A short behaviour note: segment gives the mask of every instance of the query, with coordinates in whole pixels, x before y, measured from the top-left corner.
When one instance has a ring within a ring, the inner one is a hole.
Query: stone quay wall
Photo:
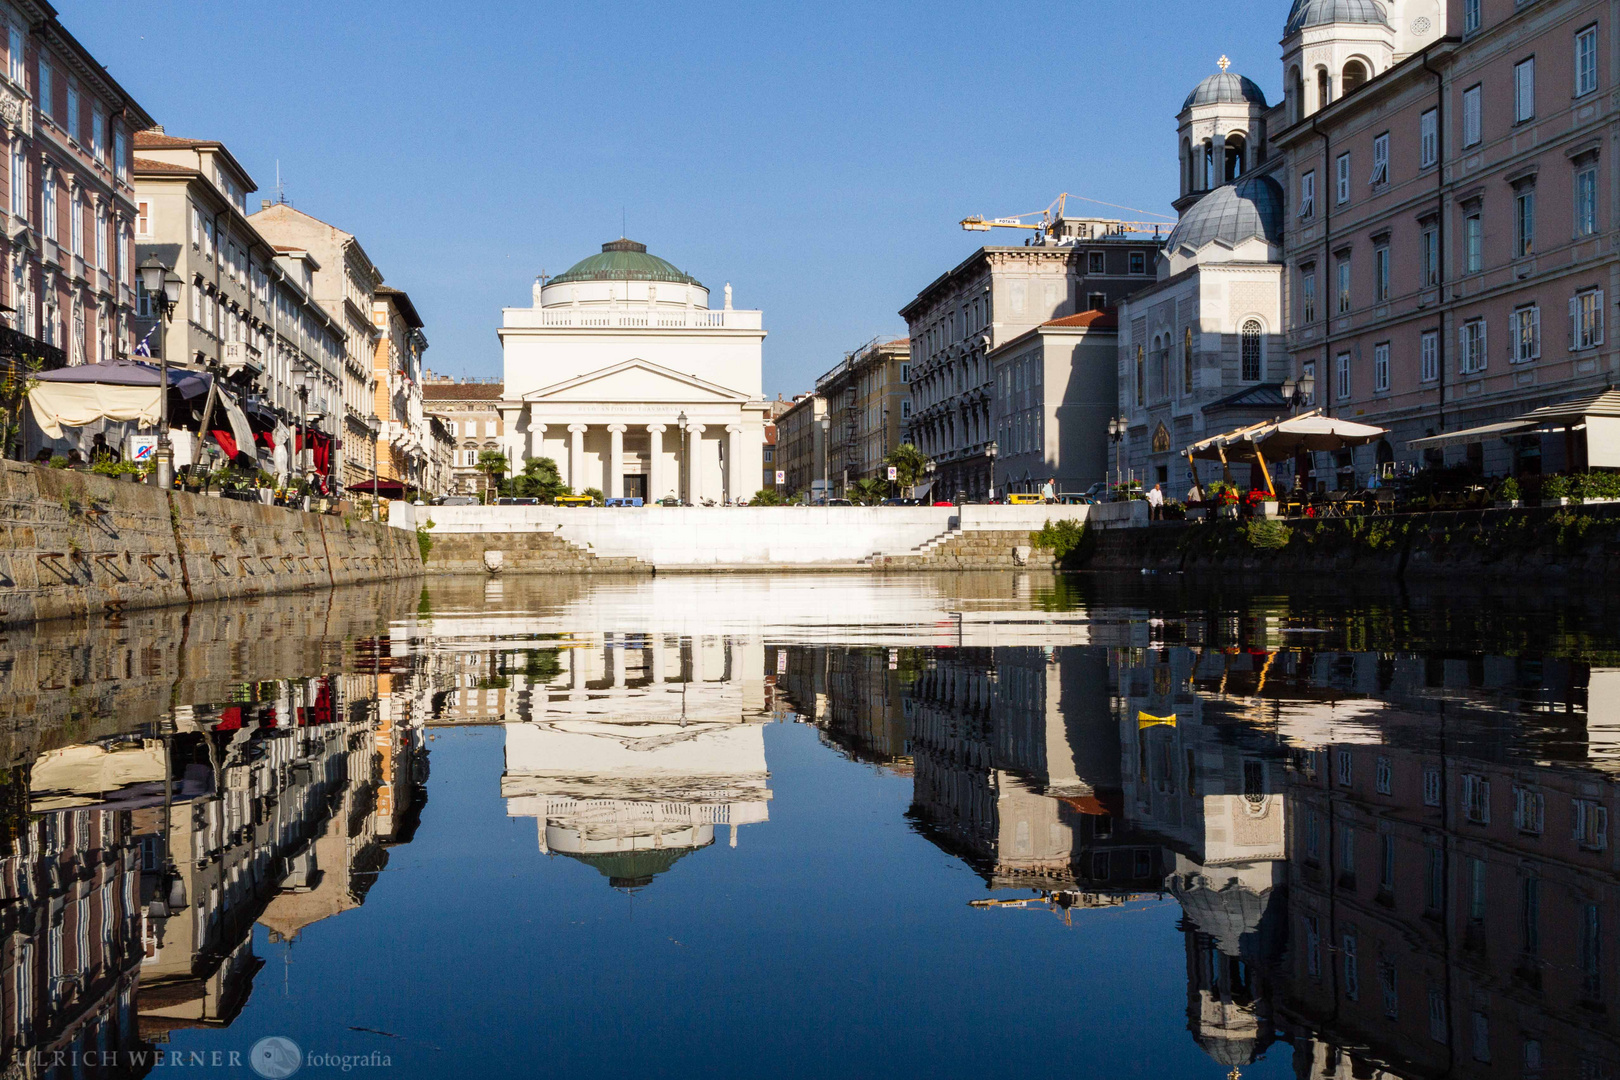
[[[1092,531],[1082,548],[1065,561],[1064,569],[1138,573],[1144,571],[1305,577],[1349,574],[1371,580],[1400,581],[1483,579],[1506,581],[1586,580],[1601,588],[1620,574],[1620,505],[1603,505],[1458,511],[1320,520],[1289,520],[1256,528],[1250,522],[1156,523],[1145,527]]]
[[[719,571],[763,572],[894,569],[1023,569],[1015,549],[1028,545],[1028,535],[1050,521],[1085,521],[1091,506],[871,507],[560,508],[541,506],[440,506],[414,509],[434,542],[426,566],[433,571],[497,572],[620,573]],[[984,543],[969,542],[988,533]]]
[[[340,516],[307,513],[255,503],[166,491],[117,479],[5,461],[0,462],[0,626],[19,626],[50,619],[260,595],[420,575],[423,571],[415,531]]]

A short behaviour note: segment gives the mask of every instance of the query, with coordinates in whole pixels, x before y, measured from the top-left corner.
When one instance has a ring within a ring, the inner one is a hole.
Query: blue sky
[[[294,205],[357,234],[393,286],[408,290],[428,325],[430,368],[457,375],[499,375],[499,308],[528,302],[533,275],[559,272],[619,234],[623,212],[630,236],[719,291],[730,280],[739,306],[765,309],[765,390],[791,395],[873,335],[904,332],[898,309],[984,240],[957,227],[961,217],[1038,211],[1062,191],[1167,214],[1176,190],[1174,112],[1223,51],[1274,100],[1280,91],[1279,40],[1288,0],[1176,0],[1051,3],[576,3],[283,0],[277,5],[58,0],[62,20],[171,134],[223,140],[271,197],[277,159]]]

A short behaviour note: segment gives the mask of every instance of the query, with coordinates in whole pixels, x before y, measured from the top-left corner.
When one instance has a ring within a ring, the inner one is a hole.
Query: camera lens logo
[[[258,1076],[271,1080],[281,1080],[296,1073],[302,1065],[301,1049],[291,1039],[281,1036],[270,1036],[258,1040],[250,1050],[249,1065]]]

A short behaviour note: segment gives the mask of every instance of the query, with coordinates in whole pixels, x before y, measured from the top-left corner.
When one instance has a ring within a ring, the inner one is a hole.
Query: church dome
[[[1197,250],[1216,240],[1234,246],[1256,236],[1274,245],[1282,242],[1283,194],[1279,185],[1267,175],[1242,177],[1234,183],[1215,189],[1187,210],[1166,241],[1166,252],[1174,251],[1183,246]]]
[[[1356,23],[1389,26],[1381,0],[1294,0],[1286,25],[1284,36],[1289,37],[1305,28],[1338,23]]]
[[[1267,105],[1263,90],[1250,79],[1226,70],[1212,75],[1201,81],[1184,102],[1183,111],[1195,106],[1215,104],[1255,104],[1264,109]]]
[[[562,274],[549,279],[546,284],[551,285],[585,281],[621,281],[668,282],[682,284],[701,285],[696,279],[684,273],[662,258],[649,254],[644,244],[621,238],[602,245],[601,253],[587,257]]]

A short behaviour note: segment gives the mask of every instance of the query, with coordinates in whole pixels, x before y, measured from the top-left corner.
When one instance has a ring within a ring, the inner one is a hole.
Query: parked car
[[[535,497],[501,497],[496,500],[496,505],[507,506],[536,506],[540,505],[540,500]]]
[[[892,498],[884,501],[881,505],[888,506],[899,506],[908,507],[923,506],[927,504],[921,499],[913,498]]]
[[[672,496],[668,496],[658,500],[653,504],[663,507],[681,507],[685,505],[683,501],[676,497]]]
[[[555,505],[561,507],[587,507],[593,505],[594,501],[591,496],[581,495],[564,495],[555,497]]]
[[[608,498],[604,504],[608,507],[642,507],[645,501],[640,497],[628,497],[626,498]]]
[[[930,504],[934,507],[952,507],[956,505],[954,502],[947,500],[937,500]]]
[[[452,495],[437,497],[432,500],[432,505],[455,506],[480,505],[481,501],[478,497],[469,495]]]

